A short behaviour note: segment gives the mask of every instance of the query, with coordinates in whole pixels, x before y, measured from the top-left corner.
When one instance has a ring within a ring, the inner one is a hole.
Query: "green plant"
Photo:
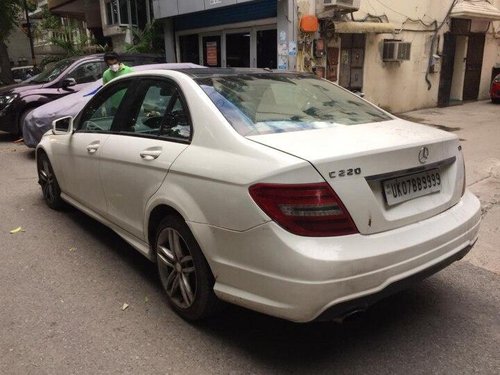
[[[125,48],[126,52],[141,53],[160,53],[164,52],[164,37],[162,24],[156,21],[152,21],[154,22],[147,24],[143,30],[136,27],[130,27],[131,32],[133,40],[132,44],[127,44]]]

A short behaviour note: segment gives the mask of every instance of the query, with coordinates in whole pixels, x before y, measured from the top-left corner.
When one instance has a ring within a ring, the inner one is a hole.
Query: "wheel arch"
[[[166,204],[159,204],[151,210],[147,222],[147,240],[149,244],[152,254],[154,254],[155,250],[153,247],[157,228],[163,218],[170,215],[177,216],[185,220],[179,212],[172,207]],[[156,261],[156,257],[150,257],[153,259]]]
[[[185,216],[177,209],[171,205],[167,203],[162,202],[157,204],[150,212],[147,218],[147,242],[149,245],[151,257],[149,258],[156,262],[156,258],[154,246],[156,231],[161,221],[167,216],[174,216],[184,221],[189,228],[193,236],[197,242],[202,253],[209,266],[211,272],[215,277],[215,273],[210,260],[205,252],[205,250],[196,235],[196,234],[189,225],[187,221]]]

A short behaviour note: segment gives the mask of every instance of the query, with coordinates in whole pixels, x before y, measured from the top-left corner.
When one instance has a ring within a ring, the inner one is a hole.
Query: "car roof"
[[[163,55],[155,54],[133,53],[121,53],[119,55],[121,60],[125,60],[129,59],[133,60],[135,59],[139,60],[144,59],[158,60],[157,64],[158,63],[162,63],[159,60],[165,57]],[[98,59],[103,60],[104,56],[104,53],[100,53],[96,54],[93,54],[81,56],[74,56],[63,59],[58,61],[70,61],[72,65],[77,62],[85,61],[90,60],[94,60]],[[68,65],[68,70],[70,67]]]
[[[239,75],[245,75],[280,74],[284,74],[298,76],[311,76],[313,73],[301,72],[296,72],[280,70],[274,70],[267,68],[208,68],[200,69],[195,68],[191,69],[173,69],[184,73],[194,78],[202,78],[222,76]]]
[[[129,58],[139,58],[137,59],[146,58],[159,58],[164,57],[163,55],[151,53],[120,53],[119,55],[120,59]],[[105,54],[103,53],[96,53],[98,54],[94,54],[82,56],[78,56],[71,58],[75,60],[94,59],[98,58],[99,59],[103,59],[103,58]]]
[[[33,68],[33,65],[25,65],[27,66],[22,66],[12,67],[11,70],[12,71],[16,70],[29,69]]]

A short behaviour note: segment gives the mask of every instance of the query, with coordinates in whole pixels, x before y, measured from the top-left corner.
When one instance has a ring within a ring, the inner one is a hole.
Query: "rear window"
[[[195,79],[200,86],[235,129],[244,136],[324,128],[342,125],[352,125],[391,120],[390,116],[351,93],[329,82],[310,75],[306,75],[279,73],[257,74],[221,76]]]

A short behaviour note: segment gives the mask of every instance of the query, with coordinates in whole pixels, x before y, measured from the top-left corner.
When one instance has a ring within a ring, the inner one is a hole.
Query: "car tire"
[[[156,231],[155,246],[158,270],[162,285],[170,305],[176,313],[184,319],[190,321],[202,320],[212,315],[220,309],[221,303],[215,295],[213,288],[215,281],[209,266],[198,244],[186,223],[181,217],[172,215],[164,218],[160,223]]]
[[[37,156],[37,161],[38,181],[42,189],[43,196],[46,203],[49,207],[55,210],[59,210],[64,207],[64,202],[61,197],[61,191],[56,177],[48,157],[43,151]]]

